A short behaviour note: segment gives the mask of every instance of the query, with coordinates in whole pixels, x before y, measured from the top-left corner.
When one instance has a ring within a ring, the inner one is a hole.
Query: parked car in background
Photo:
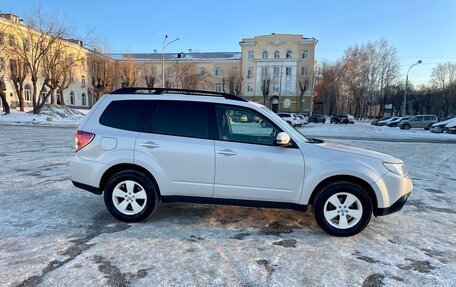
[[[302,116],[303,116],[306,122],[307,125],[309,122],[309,116],[305,113],[301,113],[297,115]]]
[[[313,122],[314,123],[325,123],[326,121],[326,119],[324,115],[318,114],[313,114],[313,115],[309,117],[309,123]]]
[[[428,129],[434,124],[438,122],[438,119],[436,115],[415,115],[406,120],[400,122],[399,127],[402,129],[421,128]]]
[[[297,114],[298,120],[301,126],[304,125],[308,124],[308,118],[303,116],[304,115],[299,114],[298,116]]]
[[[451,118],[434,124],[430,127],[430,131],[434,133],[443,133],[445,128],[448,124],[456,123],[456,116],[455,118]]]
[[[342,115],[337,115],[331,116],[330,121],[330,123],[341,124],[347,124],[349,123],[354,124],[354,117],[348,114],[349,115],[340,114]]]
[[[292,113],[277,113],[278,117],[279,116],[289,124],[293,126],[300,126],[302,125],[300,121],[300,120],[296,114]]]
[[[396,119],[388,122],[385,124],[389,127],[397,127],[400,123],[403,120],[407,120],[411,117],[407,116],[405,117],[399,117]]]
[[[397,120],[401,118],[399,117],[392,117],[386,120],[380,121],[378,121],[377,126],[382,126],[386,125],[391,122]]]
[[[445,132],[454,134],[455,132],[456,134],[456,121],[452,121],[452,122],[447,124],[444,129]]]
[[[371,123],[371,125],[378,125],[376,124],[380,121],[382,121],[392,118],[390,117],[384,117],[382,118],[373,120]]]

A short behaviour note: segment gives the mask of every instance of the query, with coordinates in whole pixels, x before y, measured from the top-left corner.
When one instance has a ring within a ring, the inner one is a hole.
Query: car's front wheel
[[[364,189],[358,185],[350,182],[342,181],[329,184],[323,188],[316,197],[313,204],[313,210],[316,220],[322,229],[331,235],[343,237],[355,235],[363,230],[368,224],[372,215],[372,202]]]
[[[143,220],[150,216],[156,209],[158,202],[157,190],[151,180],[143,173],[133,170],[128,170],[117,173],[109,179],[104,190],[104,198],[105,204],[110,213],[116,218],[122,221],[129,222],[138,222]]]

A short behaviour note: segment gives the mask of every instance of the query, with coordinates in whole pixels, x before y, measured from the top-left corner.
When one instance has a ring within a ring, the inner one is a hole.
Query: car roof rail
[[[121,88],[114,91],[109,94],[142,94],[140,93],[157,95],[170,94],[195,95],[196,96],[210,96],[221,97],[232,100],[248,102],[244,99],[242,97],[227,93],[211,91],[195,90],[186,89],[164,88],[158,88],[136,87],[128,87],[126,88]]]

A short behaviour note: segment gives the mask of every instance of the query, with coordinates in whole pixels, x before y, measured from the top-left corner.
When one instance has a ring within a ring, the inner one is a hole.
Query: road
[[[455,188],[456,150],[446,143],[402,142],[382,142],[339,138],[337,141],[390,153],[404,160],[414,181],[415,189],[403,211],[388,216],[373,218],[369,226],[359,235],[348,238],[330,237],[319,229],[310,211],[303,213],[285,210],[178,204],[161,205],[153,216],[143,223],[128,224],[117,221],[106,211],[102,197],[74,188],[69,180],[67,163],[73,152],[74,129],[62,128],[11,126],[0,126],[0,286],[167,286],[171,285],[234,286],[348,286],[377,286],[383,285],[406,286],[454,286],[456,281],[456,211]]]

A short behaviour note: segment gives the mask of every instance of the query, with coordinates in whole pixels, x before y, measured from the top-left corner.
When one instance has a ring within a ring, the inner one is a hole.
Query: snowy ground
[[[369,226],[359,235],[348,238],[330,237],[319,229],[310,211],[305,213],[285,210],[178,204],[162,205],[150,219],[141,224],[126,224],[115,220],[105,209],[102,197],[74,188],[69,180],[67,161],[72,156],[74,128],[58,128],[0,125],[0,253],[0,286],[168,286],[172,285],[203,286],[381,286],[456,286],[456,280],[456,171],[456,149],[453,143],[393,142],[372,140],[376,138],[378,130],[359,123],[346,126],[316,125],[303,128],[306,133],[322,137],[349,136],[358,131],[370,140],[337,139],[337,141],[389,153],[404,160],[414,180],[415,189],[403,210],[389,216],[373,218]]]
[[[55,106],[51,105],[47,105],[42,108],[41,114],[37,115],[32,114],[32,107],[25,108],[25,112],[21,112],[13,109],[10,114],[6,115],[0,112],[0,124],[17,125],[29,125],[44,126],[67,127],[77,127],[80,122],[84,119],[89,110],[87,109],[83,109],[79,110],[66,107]]]

